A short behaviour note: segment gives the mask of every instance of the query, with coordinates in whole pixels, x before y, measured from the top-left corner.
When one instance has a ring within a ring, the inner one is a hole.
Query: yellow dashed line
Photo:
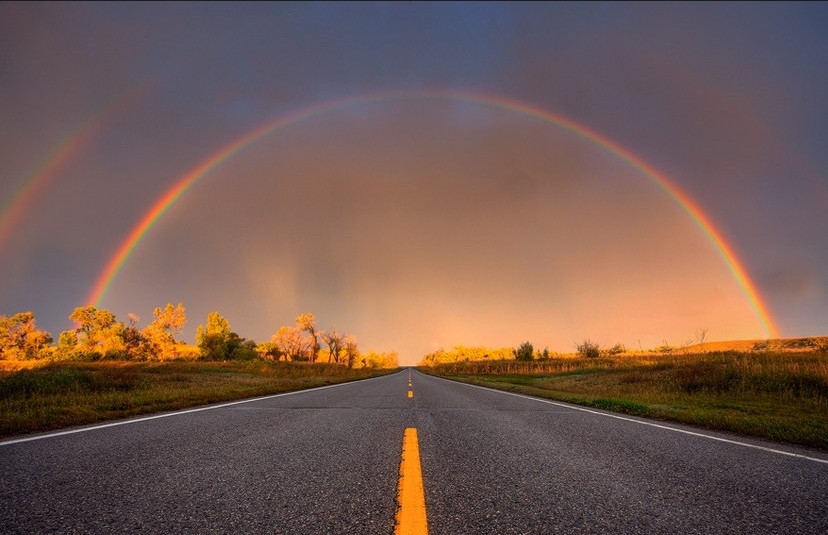
[[[424,535],[428,533],[425,502],[418,443],[417,428],[406,428],[404,432],[398,494],[398,501],[399,507],[396,518],[395,535]]]
[[[408,398],[412,398],[413,396],[413,391],[409,390],[407,396]]]

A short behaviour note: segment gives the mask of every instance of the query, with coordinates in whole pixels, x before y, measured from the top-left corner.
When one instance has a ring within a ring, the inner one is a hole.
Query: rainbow
[[[271,133],[319,115],[357,105],[402,99],[431,99],[464,101],[514,112],[564,129],[607,150],[646,176],[676,202],[694,221],[726,264],[744,296],[763,326],[767,337],[776,339],[778,330],[760,295],[734,251],[697,203],[668,178],[642,159],[612,140],[570,119],[538,107],[502,97],[455,91],[400,91],[359,95],[325,102],[304,108],[266,123],[219,149],[177,180],[147,211],[116,250],[97,279],[87,299],[89,306],[99,306],[118,273],[142,239],[158,220],[189,188],[224,162]]]
[[[0,248],[2,248],[17,224],[49,182],[55,177],[84,150],[88,147],[92,140],[112,121],[146,93],[150,88],[150,83],[144,82],[125,91],[111,99],[94,114],[56,144],[46,157],[36,167],[33,172],[26,176],[10,194],[0,207]]]

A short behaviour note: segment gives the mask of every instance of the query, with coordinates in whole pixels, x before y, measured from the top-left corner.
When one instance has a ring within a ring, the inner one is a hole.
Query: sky
[[[183,301],[190,321],[181,335],[190,342],[210,311],[219,310],[241,336],[263,342],[302,312],[313,312],[320,327],[354,334],[363,349],[399,352],[401,363],[414,363],[430,351],[459,345],[516,346],[524,341],[570,353],[584,339],[636,348],[683,344],[704,331],[708,340],[828,335],[828,5],[821,3],[28,3],[0,2],[0,6],[0,315],[33,310],[40,326],[54,335],[73,327],[67,317],[77,305],[96,304],[125,321],[132,312],[146,325],[154,307]]]

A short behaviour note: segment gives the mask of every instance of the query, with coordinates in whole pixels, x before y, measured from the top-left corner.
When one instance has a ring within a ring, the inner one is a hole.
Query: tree
[[[315,319],[312,313],[305,313],[298,316],[295,320],[296,325],[300,330],[308,333],[311,338],[311,344],[309,356],[310,361],[314,362],[317,360],[320,347],[316,328]]]
[[[117,322],[114,315],[109,311],[89,306],[75,308],[69,319],[76,323],[77,347],[82,356],[94,358],[106,357],[110,358],[123,356],[125,352],[123,337],[125,327],[123,323]]]
[[[122,336],[126,354],[132,358],[141,359],[147,359],[151,353],[151,348],[147,337],[138,329],[137,325],[139,321],[139,317],[129,312],[128,316],[129,320],[129,324],[124,328]],[[71,345],[71,340],[67,339],[66,342]]]
[[[398,367],[398,355],[396,352],[382,353],[371,351],[369,351],[363,355],[363,359],[362,359],[364,367],[375,368],[394,368]]]
[[[228,358],[232,360],[251,360],[257,358],[256,343],[255,341],[246,339],[234,332],[231,332],[229,336],[227,344]]]
[[[534,352],[533,346],[530,342],[526,341],[517,348],[512,351],[516,360],[521,361],[529,361],[533,360]]]
[[[79,335],[79,344],[86,345],[94,345],[101,332],[110,327],[115,323],[115,316],[111,312],[104,310],[99,310],[92,306],[76,307],[73,312],[69,315],[69,319],[76,323],[76,330]]]
[[[312,342],[308,337],[304,336],[303,330],[298,327],[288,326],[283,326],[272,336],[271,341],[278,349],[279,355],[284,355],[286,360],[305,361],[310,360],[311,356]]]
[[[322,333],[321,337],[328,346],[329,352],[328,362],[334,361],[337,365],[340,361],[341,354],[343,349],[344,341],[345,336],[340,334],[335,330],[332,330],[327,332]]]
[[[22,359],[31,359],[40,357],[52,341],[50,333],[37,329],[34,312],[29,311],[16,314],[10,317],[0,316],[0,358],[17,360]]]
[[[59,358],[70,359],[75,358],[77,354],[78,339],[76,330],[69,330],[65,331],[62,331],[59,336],[56,354]]]
[[[279,361],[282,356],[281,350],[277,344],[271,341],[263,342],[256,345],[255,350],[259,357],[266,360]]]
[[[439,349],[424,356],[421,362],[422,366],[435,366],[441,364],[458,362],[463,361],[482,361],[507,360],[515,358],[515,351],[513,347],[491,348],[480,346],[465,346],[455,345],[452,350]]]
[[[208,314],[206,325],[198,325],[196,333],[196,339],[197,345],[201,351],[203,358],[210,360],[225,360],[229,355],[229,344],[231,332],[229,322],[217,312],[213,311]]]
[[[277,361],[283,357],[287,361],[296,361],[315,362],[319,360],[320,354],[323,358],[327,354],[327,362],[343,363],[353,368],[359,354],[355,339],[351,336],[338,333],[335,329],[324,331],[318,329],[313,313],[305,313],[295,317],[295,326],[281,326],[268,343],[259,344],[254,350],[263,358],[271,358]],[[321,349],[320,339],[327,344],[328,350]]]
[[[175,306],[168,303],[163,309],[156,307],[153,312],[154,319],[152,323],[145,328],[142,333],[150,348],[148,357],[163,360],[167,358],[173,358],[177,356],[177,343],[174,336],[179,334],[187,321],[186,314],[183,304],[179,303]]]
[[[348,368],[353,368],[360,354],[355,337],[351,336],[344,336],[343,341],[344,357],[347,364]]]

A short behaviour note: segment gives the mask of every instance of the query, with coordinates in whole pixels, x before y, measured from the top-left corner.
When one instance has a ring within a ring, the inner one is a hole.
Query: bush
[[[670,345],[665,341],[663,345],[656,347],[653,351],[657,353],[661,353],[670,354],[674,351],[674,347]]]
[[[617,355],[625,352],[626,350],[625,346],[621,343],[617,343],[611,348],[606,351],[611,355]]]
[[[581,356],[587,358],[596,358],[600,356],[600,349],[599,344],[588,339],[587,339],[581,344],[577,345],[577,353]]]
[[[784,342],[782,347],[785,348],[796,349],[815,348],[819,345],[815,339],[811,338],[798,338],[800,339],[795,339]]]
[[[243,346],[241,347],[237,347],[233,349],[229,356],[229,360],[240,360],[249,361],[254,360],[259,358],[259,356],[255,349],[249,347]]]
[[[533,346],[530,342],[526,341],[517,348],[512,351],[516,360],[521,361],[532,361],[534,356],[534,350]]]

